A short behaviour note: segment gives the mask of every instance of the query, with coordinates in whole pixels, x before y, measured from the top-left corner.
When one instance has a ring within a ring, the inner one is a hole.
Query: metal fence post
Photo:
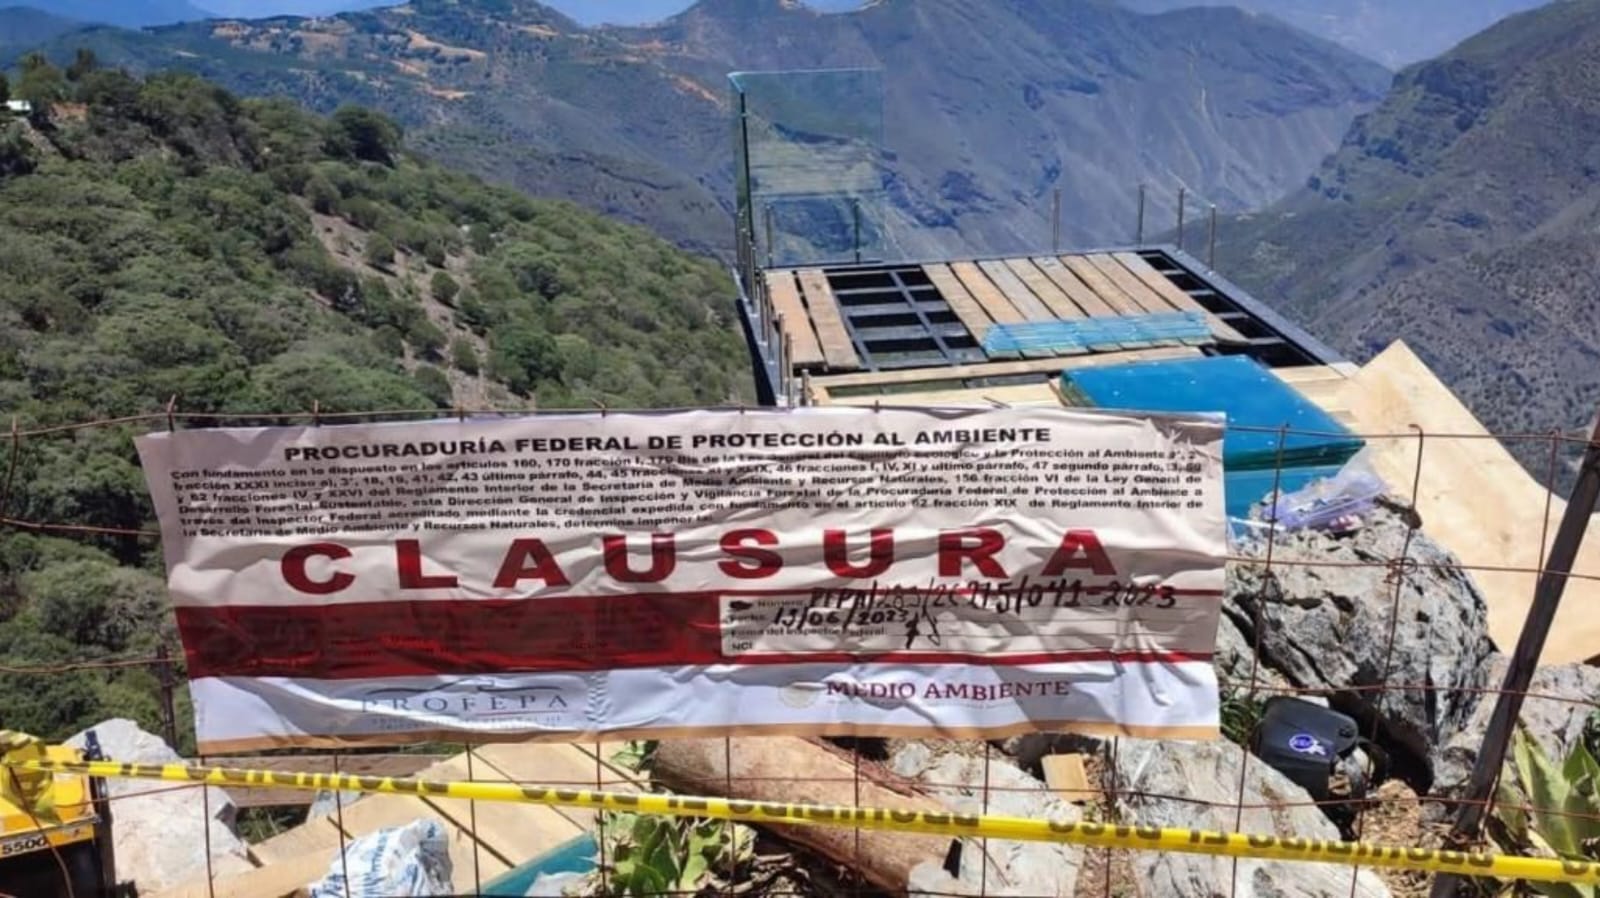
[[[1052,253],[1058,253],[1060,249],[1061,211],[1061,190],[1058,186],[1053,193],[1052,230]]]
[[[161,696],[161,723],[167,743],[176,751],[180,751],[178,739],[174,692],[176,684],[170,656],[166,642],[162,641],[157,648],[158,669],[157,674]]]
[[[764,213],[765,236],[766,246],[766,267],[771,268],[774,263],[774,218],[771,203],[763,205]]]
[[[1211,204],[1210,208],[1210,212],[1207,267],[1215,269],[1215,257],[1218,221],[1218,214],[1216,204]]]
[[[1535,590],[1534,598],[1513,653],[1455,823],[1446,838],[1446,846],[1458,844],[1479,831],[1524,700],[1574,562],[1600,494],[1600,422],[1597,422],[1544,568]],[[1429,898],[1452,898],[1458,885],[1458,876],[1443,873],[1433,881]]]
[[[1178,194],[1177,217],[1177,246],[1181,251],[1184,246],[1185,212],[1186,188],[1180,187]]]
[[[861,215],[859,198],[852,197],[851,201],[852,209],[854,237],[854,261],[859,264],[861,260]]]
[[[1136,237],[1136,244],[1142,246],[1144,241],[1146,194],[1146,185],[1141,183],[1138,188],[1138,207]]]

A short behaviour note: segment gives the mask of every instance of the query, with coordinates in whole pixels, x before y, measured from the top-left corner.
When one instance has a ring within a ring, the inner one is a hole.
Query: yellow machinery
[[[69,774],[55,774],[0,768],[0,894],[20,898],[107,898],[127,893],[116,883],[110,826],[110,806],[102,779]],[[31,736],[0,730],[0,760],[10,763],[46,759],[77,761],[101,759],[98,743],[92,730],[88,735],[86,752],[62,745],[48,745]]]

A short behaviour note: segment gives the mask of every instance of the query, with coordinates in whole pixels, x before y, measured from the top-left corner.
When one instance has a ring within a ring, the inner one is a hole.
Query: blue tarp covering
[[[1279,460],[1279,439],[1283,436],[1282,461],[1284,468],[1342,464],[1363,447],[1362,440],[1252,358],[1244,356],[1220,356],[1189,360],[1154,361],[1083,369],[1062,373],[1065,392],[1097,407],[1144,411],[1197,412],[1223,412],[1229,424],[1224,438],[1224,464],[1229,472],[1275,468]],[[1284,426],[1295,432],[1279,433]]]
[[[1195,343],[1210,341],[1212,335],[1205,318],[1198,312],[1175,312],[1068,320],[997,323],[989,328],[981,347],[989,356],[1033,352],[1077,353],[1101,346],[1139,347],[1174,340]]]
[[[1230,517],[1245,518],[1251,506],[1272,492],[1281,436],[1283,474],[1278,482],[1281,493],[1288,494],[1317,479],[1334,475],[1365,443],[1258,362],[1246,356],[1221,356],[1190,360],[1156,361],[1074,370],[1062,374],[1062,387],[1069,397],[1095,407],[1142,411],[1225,413],[1228,423],[1223,444],[1226,505]],[[1280,433],[1285,426],[1296,432]]]

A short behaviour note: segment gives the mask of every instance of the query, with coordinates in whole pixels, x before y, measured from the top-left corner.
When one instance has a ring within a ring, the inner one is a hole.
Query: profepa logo
[[[428,688],[383,687],[367,690],[359,694],[363,712],[384,711],[443,714],[467,718],[496,718],[565,710],[581,702],[581,698],[560,686],[518,686],[504,687],[466,681],[459,681]]]

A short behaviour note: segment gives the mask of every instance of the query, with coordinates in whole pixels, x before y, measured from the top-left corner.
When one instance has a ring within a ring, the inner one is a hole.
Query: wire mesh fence
[[[1443,509],[1451,491],[1496,493],[1492,483],[1430,481],[1430,464],[1459,471],[1454,448],[1475,442],[1547,444],[1544,484],[1560,482],[1560,467],[1591,444],[1589,434],[1433,433],[1356,434],[1376,451],[1403,445],[1411,474],[1339,531],[1287,529],[1259,519],[1234,521],[1222,630],[1214,658],[1221,690],[1224,741],[1197,743],[1039,733],[986,742],[900,738],[663,740],[658,742],[480,743],[257,753],[250,758],[196,757],[193,763],[297,771],[629,792],[666,791],[750,801],[945,808],[963,813],[1201,829],[1308,840],[1351,839],[1407,848],[1592,859],[1600,804],[1579,781],[1595,772],[1570,759],[1599,747],[1600,673],[1573,656],[1522,691],[1521,721],[1548,764],[1521,747],[1489,796],[1466,795],[1468,773],[1482,743],[1518,627],[1491,629],[1492,619],[1519,621],[1547,563],[1564,504],[1544,490],[1541,509],[1509,508],[1519,544],[1470,545],[1436,540],[1421,509]],[[594,808],[522,808],[431,796],[321,794],[311,819],[291,795],[257,803],[246,784],[213,787],[118,782],[106,800],[111,808],[182,794],[204,835],[204,865],[145,894],[284,895],[285,882],[261,871],[296,869],[289,891],[349,865],[346,849],[360,835],[427,816],[442,822],[447,838],[456,895],[526,894],[518,867],[584,838],[594,866],[577,887],[598,894],[873,895],[908,890],[926,894],[1119,896],[1181,894],[1427,895],[1432,874],[1347,863],[1293,862],[1105,847],[1033,846],[1004,838],[896,835],[849,827],[823,838],[824,829],[705,822],[673,828]],[[130,437],[154,429],[411,420],[531,414],[480,409],[247,413],[184,410],[170,402],[163,408],[108,420],[13,422],[0,450],[0,544],[28,534],[94,545],[129,566],[159,571],[159,536],[148,501],[130,489],[125,475],[137,469]],[[73,675],[149,674],[130,686],[154,691],[139,723],[181,750],[194,744],[183,690],[185,662],[169,626],[154,648],[42,656],[11,635],[0,662],[8,729]],[[1338,767],[1326,795],[1314,796],[1267,763],[1256,742],[1273,697],[1313,700],[1349,715],[1365,764]],[[67,498],[38,489],[40,472],[88,448],[125,466],[119,481],[100,460]],[[23,562],[0,553],[0,607],[9,620],[20,612]],[[1600,588],[1600,569],[1586,554],[1565,577],[1569,609]],[[251,844],[229,842],[205,820],[235,802]],[[1487,825],[1463,839],[1448,835],[1460,807],[1483,805]],[[1468,894],[1491,894],[1521,886],[1480,877],[1463,883]],[[91,613],[128,613],[91,604]],[[68,731],[33,733],[57,741]]]

